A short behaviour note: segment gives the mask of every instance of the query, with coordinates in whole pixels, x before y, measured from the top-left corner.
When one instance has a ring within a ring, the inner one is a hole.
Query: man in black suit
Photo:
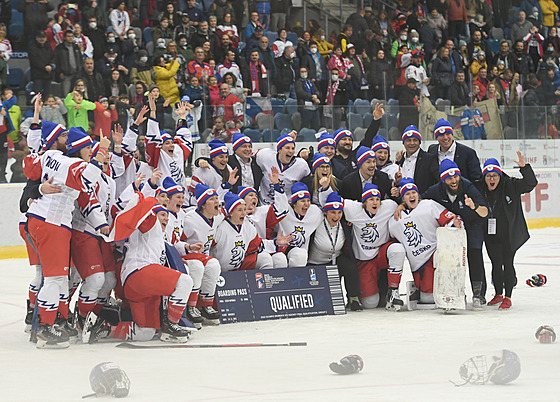
[[[358,169],[349,174],[342,180],[339,193],[343,198],[361,202],[364,184],[368,182],[377,185],[381,194],[381,198],[385,199],[390,197],[392,184],[389,176],[385,173],[376,169],[376,157],[374,151],[369,148],[361,145],[357,150],[356,155],[358,165]]]
[[[420,148],[421,140],[421,136],[416,126],[412,125],[406,128],[401,139],[406,150],[397,152],[396,159],[397,163],[401,168],[402,177],[408,177],[413,178],[414,182],[417,186],[420,194],[426,191],[430,186],[439,182],[439,165],[437,156],[426,152]]]
[[[235,133],[232,138],[233,154],[229,156],[228,165],[233,169],[238,168],[238,178],[236,182],[229,191],[231,191],[237,194],[239,186],[250,187],[255,188],[258,193],[263,174],[261,168],[259,167],[253,154],[252,145],[250,138],[240,133]]]
[[[453,160],[457,165],[463,177],[472,182],[478,181],[482,178],[482,173],[479,159],[475,150],[469,147],[456,142],[453,138],[453,129],[449,122],[443,119],[439,119],[435,126],[434,135],[439,144],[433,144],[429,146],[428,153],[436,155],[440,164],[445,159]]]

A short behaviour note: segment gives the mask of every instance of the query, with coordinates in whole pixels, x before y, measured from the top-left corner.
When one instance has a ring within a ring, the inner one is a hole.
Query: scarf
[[[255,93],[260,93],[260,88],[259,81],[258,70],[257,68],[260,63],[259,62],[255,63],[254,62],[250,62],[251,81],[252,85],[252,92]]]
[[[337,90],[339,86],[339,82],[341,81],[337,81],[335,82],[331,82],[331,83],[328,88],[327,98],[326,101],[326,105],[330,105],[333,101],[334,103],[334,98]]]

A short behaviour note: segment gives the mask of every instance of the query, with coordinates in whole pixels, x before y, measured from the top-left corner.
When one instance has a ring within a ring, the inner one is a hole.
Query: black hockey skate
[[[216,325],[220,324],[220,316],[219,312],[215,310],[212,306],[203,306],[200,311],[201,311],[202,316],[206,321],[207,323],[211,324]]]
[[[29,333],[31,332],[33,316],[34,312],[34,308],[30,307],[30,301],[28,298],[27,303],[27,310],[25,319],[25,323],[26,325],[24,331],[25,333]]]
[[[404,304],[403,300],[400,297],[399,291],[398,288],[389,288],[386,295],[386,304],[385,308],[388,310],[397,311],[399,311]]]
[[[350,298],[346,306],[346,309],[350,309],[352,311],[363,311],[363,307],[358,298]]]
[[[57,317],[55,321],[55,326],[59,329],[64,332],[68,335],[70,344],[74,344],[77,343],[78,339],[78,331],[74,327],[69,324],[68,320],[63,318],[60,314],[61,313],[57,313]]]
[[[200,311],[198,308],[191,306],[187,306],[186,309],[186,316],[187,318],[193,325],[199,329],[202,327],[203,319]]]
[[[85,319],[83,328],[82,333],[82,342],[85,343],[92,344],[97,342],[101,339],[108,337],[111,331],[110,325],[101,317],[97,317],[95,313],[89,312]]]
[[[37,336],[37,340],[36,347],[40,349],[61,349],[70,347],[69,337],[67,333],[61,330],[58,326],[54,325],[45,324],[41,324],[38,329]]]
[[[189,337],[190,331],[188,328],[182,326],[177,323],[173,323],[169,321],[167,314],[165,314],[162,319],[161,328],[161,332],[160,339],[165,342],[182,343],[187,342]]]

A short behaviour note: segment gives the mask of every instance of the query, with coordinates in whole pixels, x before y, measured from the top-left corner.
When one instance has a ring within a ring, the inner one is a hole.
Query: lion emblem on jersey
[[[305,236],[305,231],[303,227],[297,226],[296,226],[294,231],[292,233],[294,237],[292,241],[291,240],[290,245],[296,247],[300,247],[304,245],[306,241]]]
[[[376,223],[371,222],[373,223],[366,223],[366,225],[362,228],[360,237],[364,242],[368,243],[372,243],[379,238],[379,234],[378,232]]]
[[[422,235],[418,229],[417,230],[416,226],[414,222],[406,222],[405,225],[404,234],[407,238],[408,245],[412,247],[416,247],[420,244],[422,239]]]
[[[204,249],[203,253],[207,254],[212,244],[214,235],[209,235],[207,240],[204,245]]]
[[[245,245],[244,247],[243,241],[236,241],[235,244],[234,248],[230,251],[231,254],[230,265],[236,268],[236,269],[240,267],[244,259],[245,249]]]

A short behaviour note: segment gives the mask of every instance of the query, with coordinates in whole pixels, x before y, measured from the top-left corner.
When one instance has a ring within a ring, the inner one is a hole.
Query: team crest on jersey
[[[293,240],[291,241],[290,245],[296,247],[302,247],[306,240],[305,237],[305,231],[303,227],[297,226],[296,226],[294,231],[292,233],[294,236]]]
[[[231,254],[230,265],[236,267],[234,268],[239,268],[241,265],[243,261],[245,252],[245,247],[243,241],[236,241],[235,244],[234,248],[230,251]]]
[[[364,242],[368,243],[372,243],[379,238],[379,234],[378,232],[376,223],[372,222],[370,223],[366,223],[366,225],[362,228],[360,237]]]
[[[176,227],[173,229],[172,240],[172,244],[174,244],[179,241],[180,237],[180,232],[178,227]]]
[[[422,239],[422,235],[418,229],[417,228],[415,223],[413,222],[406,222],[405,225],[404,234],[407,238],[408,245],[412,247],[416,247],[420,244]]]
[[[206,253],[210,248],[212,244],[214,235],[212,234],[213,235],[209,235],[207,241],[204,245],[204,253]]]

